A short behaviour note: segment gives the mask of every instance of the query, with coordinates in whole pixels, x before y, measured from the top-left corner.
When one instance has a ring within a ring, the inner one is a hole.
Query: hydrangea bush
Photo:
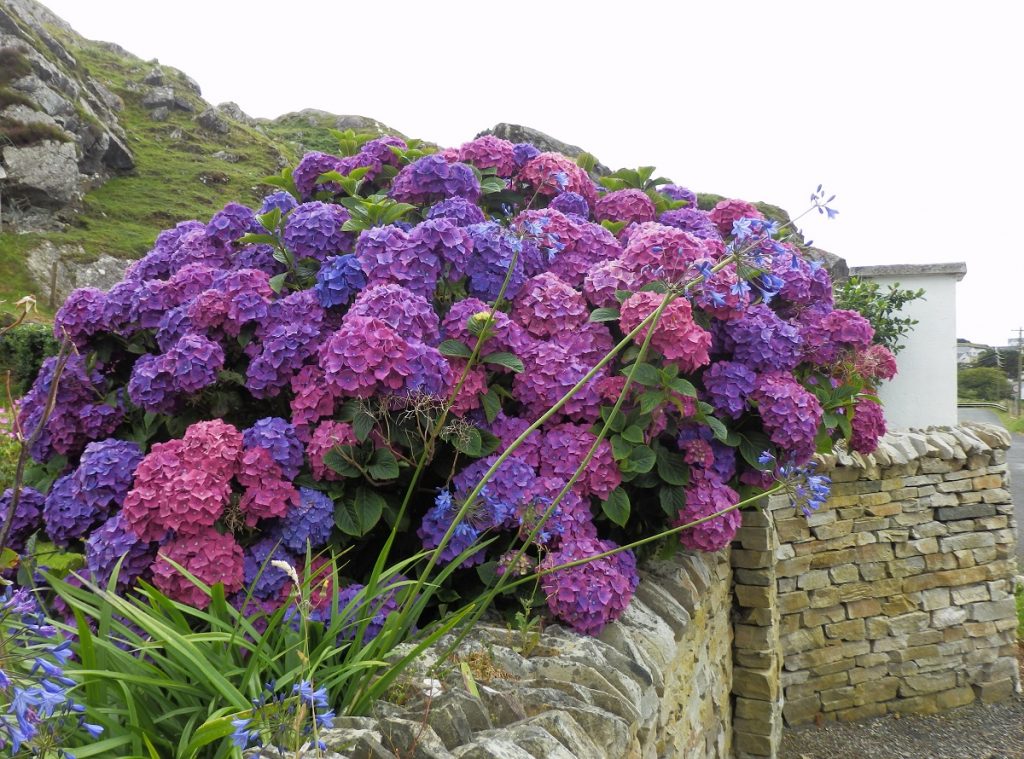
[[[694,192],[642,171],[622,171],[599,182],[565,156],[487,136],[437,153],[390,136],[366,141],[341,157],[311,152],[291,171],[267,180],[278,188],[256,209],[231,203],[206,222],[185,220],[166,232],[111,290],[77,289],[56,315],[55,335],[78,348],[59,378],[58,405],[31,452],[36,463],[14,515],[10,544],[19,549],[38,530],[60,545],[81,547],[94,578],[103,583],[122,554],[121,583],[148,580],[172,598],[201,607],[210,599],[179,571],[224,588],[240,605],[249,591],[268,610],[288,599],[289,580],[270,560],[301,566],[305,555],[345,550],[345,583],[363,583],[389,535],[402,555],[435,548],[435,563],[460,562],[451,582],[462,594],[493,577],[577,562],[652,533],[715,515],[770,479],[762,452],[792,468],[844,437],[855,450],[870,451],[885,427],[872,387],[895,370],[859,313],[834,309],[829,274],[788,236],[791,231],[739,199],[699,209]],[[595,634],[626,607],[637,585],[636,555],[626,552],[544,575],[542,586],[552,613],[581,632]],[[671,540],[674,546],[714,552],[729,544],[740,522],[736,512],[705,520]],[[55,372],[51,358],[25,398],[19,414],[26,429],[41,420]]]

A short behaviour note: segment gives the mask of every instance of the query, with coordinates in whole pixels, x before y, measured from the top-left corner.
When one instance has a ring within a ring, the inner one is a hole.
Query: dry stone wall
[[[737,717],[753,708],[748,701],[761,698],[760,720],[751,724],[735,723],[738,755],[774,756],[781,728],[776,705],[789,725],[821,720],[859,720],[891,713],[931,713],[979,701],[1004,700],[1019,688],[1015,638],[1017,621],[1013,589],[1016,527],[1007,482],[1006,450],[1011,440],[1004,430],[981,424],[888,435],[870,457],[840,453],[824,458],[823,468],[833,479],[832,495],[826,505],[809,517],[794,512],[785,496],[770,499],[766,513],[749,514],[733,555],[737,586],[736,671]],[[748,663],[763,668],[741,683],[741,666],[759,648],[777,655]],[[765,685],[777,671],[777,689]]]
[[[730,616],[731,570],[727,552],[719,554],[683,554],[670,561],[650,562],[643,571],[638,593],[624,615],[595,639],[552,627],[537,636],[488,625],[479,626],[459,651],[459,660],[436,664],[428,650],[396,701],[381,702],[372,718],[338,718],[334,727],[321,735],[332,757],[447,759],[654,759],[661,757],[724,759],[732,755],[731,730],[732,637]],[[465,663],[472,676],[464,677],[460,661]],[[437,672],[448,673],[435,683]]]

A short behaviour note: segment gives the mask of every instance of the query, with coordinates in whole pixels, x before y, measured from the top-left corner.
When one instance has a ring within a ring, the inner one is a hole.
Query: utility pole
[[[1024,328],[1019,327],[1017,339],[1017,360],[1015,406],[1016,412],[1016,416],[1020,418],[1021,412],[1022,376],[1022,354],[1024,354]]]

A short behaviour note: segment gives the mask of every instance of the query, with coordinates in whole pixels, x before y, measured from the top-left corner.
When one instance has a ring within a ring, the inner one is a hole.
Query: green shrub
[[[16,327],[9,332],[0,336],[0,380],[7,371],[11,371],[12,392],[16,397],[25,393],[35,379],[41,365],[46,358],[55,354],[58,347],[49,326],[36,323],[25,323]]]
[[[12,486],[18,457],[19,447],[15,439],[6,435],[4,430],[0,429],[0,493]]]
[[[965,368],[958,371],[958,396],[970,400],[1000,401],[1008,397],[1010,393],[1010,384],[1001,370],[993,367]]]

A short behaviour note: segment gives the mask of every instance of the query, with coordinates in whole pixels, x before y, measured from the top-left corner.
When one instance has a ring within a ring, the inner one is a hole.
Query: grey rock
[[[165,76],[162,68],[158,65],[151,69],[142,80],[143,83],[152,87],[158,87],[165,84]]]
[[[48,114],[43,111],[37,110],[21,104],[9,106],[0,112],[0,118],[18,122],[24,124],[42,124],[59,128],[58,122]]]
[[[526,722],[516,725],[503,732],[502,736],[524,750],[531,756],[537,759],[578,759],[571,753],[553,736],[538,724]]]
[[[210,132],[221,134],[227,134],[230,130],[230,126],[226,120],[222,117],[216,108],[211,107],[202,111],[196,118],[196,122],[204,129]]]
[[[150,118],[155,121],[160,122],[166,121],[170,115],[170,109],[166,107],[161,106],[150,111]]]
[[[212,153],[210,157],[230,163],[237,163],[242,160],[239,155],[222,150]]]
[[[107,289],[121,280],[126,269],[130,262],[103,254],[91,261],[85,261],[85,252],[81,247],[72,245],[59,246],[49,241],[43,241],[35,248],[30,250],[26,258],[26,265],[31,276],[38,288],[37,293],[42,301],[50,295],[50,286],[54,265],[57,267],[56,286],[54,297],[56,303],[60,303],[75,288],[88,286]]]
[[[191,112],[194,108],[190,101],[177,93],[173,86],[156,86],[146,94],[142,100],[142,105],[148,109],[167,108]]]
[[[42,207],[55,208],[77,203],[81,199],[80,178],[75,142],[63,142],[45,141],[40,144],[22,147],[7,146],[2,150],[2,159],[8,176],[5,186],[5,192],[28,199],[31,204]]]
[[[216,108],[222,115],[229,119],[251,126],[256,125],[256,120],[246,114],[237,103],[229,102],[218,104]]]
[[[424,722],[394,718],[387,718],[380,721],[381,745],[406,759],[450,759],[452,755],[431,727]]]
[[[468,718],[455,702],[450,701],[441,705],[431,704],[426,718],[427,722],[441,740],[445,747],[450,750],[467,743],[471,740],[473,734]]]
[[[454,754],[457,759],[536,759],[532,754],[516,745],[510,738],[499,734],[494,734],[479,738],[471,744],[458,748]]]
[[[462,690],[452,689],[445,692],[433,699],[432,705],[434,709],[447,709],[458,710],[465,718],[472,732],[477,732],[489,729],[493,726],[489,717],[487,710],[481,700],[474,697]]]
[[[546,711],[531,718],[523,724],[532,724],[541,727],[548,733],[557,739],[572,755],[580,758],[587,757],[596,757],[601,755],[601,751],[591,738],[580,726],[575,720],[572,715],[565,711],[555,709]]]
[[[525,718],[526,714],[523,704],[512,694],[500,691],[490,686],[480,685],[478,689],[489,719],[497,727],[504,726]]]

